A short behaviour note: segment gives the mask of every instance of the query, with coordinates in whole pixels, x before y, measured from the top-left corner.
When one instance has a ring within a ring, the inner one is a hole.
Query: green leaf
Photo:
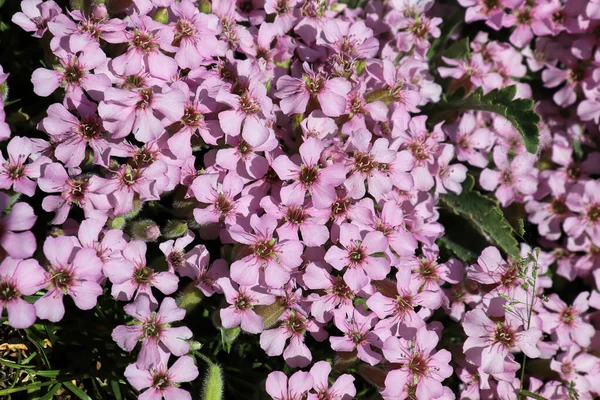
[[[53,399],[54,394],[62,387],[62,383],[58,383],[52,387],[45,395],[39,398],[39,400],[49,400]]]
[[[76,386],[72,383],[68,381],[64,382],[63,381],[63,385],[76,396],[81,400],[91,400],[91,397],[86,394],[83,390]]]
[[[523,237],[525,235],[524,220],[523,218],[519,218],[518,221],[518,233],[520,237]]]
[[[111,381],[111,383],[110,384],[116,400],[122,400],[122,396],[120,386],[118,382],[116,381]]]
[[[470,50],[469,39],[468,37],[461,40],[455,42],[444,51],[443,56],[447,58],[454,59],[467,59],[470,55]]]
[[[540,400],[549,400],[545,397],[526,390],[521,390],[519,394],[521,396],[525,396],[533,399]]]
[[[531,153],[536,153],[539,143],[539,128],[540,116],[532,109],[534,102],[530,99],[514,99],[516,92],[516,86],[512,85],[501,90],[495,89],[484,95],[481,86],[466,97],[463,97],[463,90],[458,90],[448,97],[435,104],[429,104],[423,108],[423,112],[428,115],[428,124],[433,125],[443,121],[450,120],[458,115],[470,110],[492,112],[503,116],[508,119],[523,137],[526,149]]]
[[[500,209],[496,201],[488,197],[473,189],[475,181],[470,174],[463,184],[463,192],[459,195],[451,193],[440,196],[440,202],[445,208],[466,219],[471,223],[490,241],[512,257],[519,257],[519,248],[517,240],[513,236],[513,229]]]
[[[452,254],[457,258],[468,263],[474,262],[477,258],[477,254],[463,246],[454,240],[447,234],[446,234],[437,240],[437,244],[441,247],[445,249]]]

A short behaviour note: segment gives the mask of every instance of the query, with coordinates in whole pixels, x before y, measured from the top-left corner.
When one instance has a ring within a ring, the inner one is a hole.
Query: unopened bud
[[[207,14],[211,14],[212,12],[212,4],[210,0],[200,0],[198,3],[198,8],[200,12]]]
[[[65,232],[61,229],[58,227],[52,227],[48,233],[48,235],[55,238],[61,236],[65,234]]]
[[[188,283],[188,285],[178,297],[176,301],[177,305],[181,308],[185,309],[188,313],[194,309],[202,300],[204,296],[201,290],[197,288],[195,282]]]
[[[399,295],[396,282],[389,279],[385,279],[380,281],[375,281],[373,282],[378,291],[384,296],[390,298],[395,298]]]
[[[385,379],[387,375],[387,372],[381,369],[364,363],[360,363],[357,368],[359,375],[368,382],[373,385],[381,388],[385,388]]]
[[[126,223],[125,217],[121,216],[120,217],[116,217],[108,220],[107,224],[110,229],[121,229],[121,230],[125,227]]]
[[[161,23],[166,24],[169,22],[169,16],[168,9],[166,8],[159,8],[156,12],[153,17],[153,20]]]
[[[221,335],[222,345],[226,352],[230,353],[232,345],[239,336],[241,332],[240,326],[232,328],[227,328],[221,327],[219,328]]]
[[[171,220],[166,223],[163,229],[163,236],[170,239],[175,238],[181,237],[187,232],[188,228],[186,221],[176,220]]]
[[[134,237],[134,238],[148,242],[152,242],[157,240],[160,235],[160,229],[158,225],[153,220],[145,219],[134,222],[131,228],[131,233]]]
[[[101,20],[108,17],[108,11],[105,5],[103,4],[104,0],[100,0],[100,1],[97,0],[95,5],[92,7],[91,14],[95,19],[100,20]]]
[[[284,305],[284,301],[282,298],[278,298],[275,302],[270,305],[261,306],[261,305],[254,307],[254,311],[263,318],[264,324],[264,329],[268,329],[275,325],[278,321],[281,316],[286,309]]]
[[[127,220],[132,219],[136,217],[141,211],[143,209],[144,203],[139,200],[140,199],[134,198],[133,202],[133,206],[132,210],[122,216]]]

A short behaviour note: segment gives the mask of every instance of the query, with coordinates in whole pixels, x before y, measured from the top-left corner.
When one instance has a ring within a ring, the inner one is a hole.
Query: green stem
[[[526,390],[520,390],[520,396],[525,396],[533,399],[540,400],[548,400],[548,399],[542,396]]]
[[[534,265],[532,271],[534,276],[532,288],[532,297],[531,302],[528,306],[527,313],[527,330],[529,330],[531,324],[531,320],[533,308],[536,296],[536,290],[537,272],[538,268],[537,263],[537,255],[534,261]],[[524,395],[528,397],[531,397],[528,393],[534,394],[531,392],[529,392],[523,389],[525,375],[525,371],[527,356],[523,353],[523,360],[521,368],[520,380],[520,384],[519,399]],[[543,397],[539,396],[532,398],[544,399]]]

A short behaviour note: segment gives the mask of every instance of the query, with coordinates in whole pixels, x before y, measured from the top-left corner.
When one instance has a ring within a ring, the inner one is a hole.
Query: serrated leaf
[[[435,104],[429,104],[423,108],[423,112],[428,115],[428,124],[433,125],[452,118],[467,111],[486,111],[495,113],[507,118],[522,136],[527,150],[531,153],[536,153],[539,143],[539,127],[540,117],[533,109],[534,102],[530,99],[515,99],[516,91],[516,86],[512,85],[501,90],[495,89],[484,95],[481,86],[464,98],[463,92],[458,90],[448,97]]]
[[[454,213],[466,219],[476,227],[490,241],[501,249],[506,253],[514,257],[519,257],[519,248],[517,240],[513,237],[513,229],[500,209],[497,202],[474,189],[475,179],[469,174],[463,185],[463,192],[459,195],[451,193],[440,196],[440,201],[443,206]]]
[[[466,59],[470,54],[470,48],[469,41],[468,37],[461,40],[455,42],[445,50],[443,54],[445,58],[456,59]]]

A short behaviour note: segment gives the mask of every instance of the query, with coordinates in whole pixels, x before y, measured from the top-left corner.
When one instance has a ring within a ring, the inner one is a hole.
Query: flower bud
[[[141,211],[143,209],[144,203],[139,200],[139,199],[135,198],[133,201],[133,207],[131,211],[123,215],[123,217],[127,220],[135,218]]]
[[[169,16],[168,9],[166,8],[159,8],[155,13],[152,19],[155,21],[165,24],[169,23]]]
[[[365,363],[360,363],[357,367],[358,374],[365,380],[373,385],[381,388],[385,388],[385,379],[388,373],[379,368],[369,365]]]
[[[104,0],[97,0],[95,5],[92,7],[91,14],[95,19],[101,20],[108,17],[108,11],[106,7],[103,3],[104,3]]]
[[[200,0],[198,3],[198,8],[200,12],[207,14],[211,14],[212,12],[212,4],[210,0]]]
[[[160,235],[160,229],[158,225],[153,220],[145,219],[134,222],[131,228],[131,234],[137,239],[142,240],[146,242],[152,242],[157,240]]]
[[[119,216],[108,220],[107,225],[110,229],[122,229],[126,226],[126,221],[124,217],[123,216]]]
[[[286,308],[284,304],[284,298],[278,298],[275,302],[270,305],[261,306],[261,305],[254,307],[254,311],[263,318],[264,322],[264,329],[268,329],[275,325]]]
[[[200,289],[197,288],[195,282],[190,282],[186,288],[179,295],[176,302],[179,307],[185,309],[188,313],[194,309],[202,300],[204,296]]]
[[[186,221],[176,220],[169,220],[165,225],[163,229],[163,236],[170,239],[175,238],[181,237],[187,232],[188,228]]]

